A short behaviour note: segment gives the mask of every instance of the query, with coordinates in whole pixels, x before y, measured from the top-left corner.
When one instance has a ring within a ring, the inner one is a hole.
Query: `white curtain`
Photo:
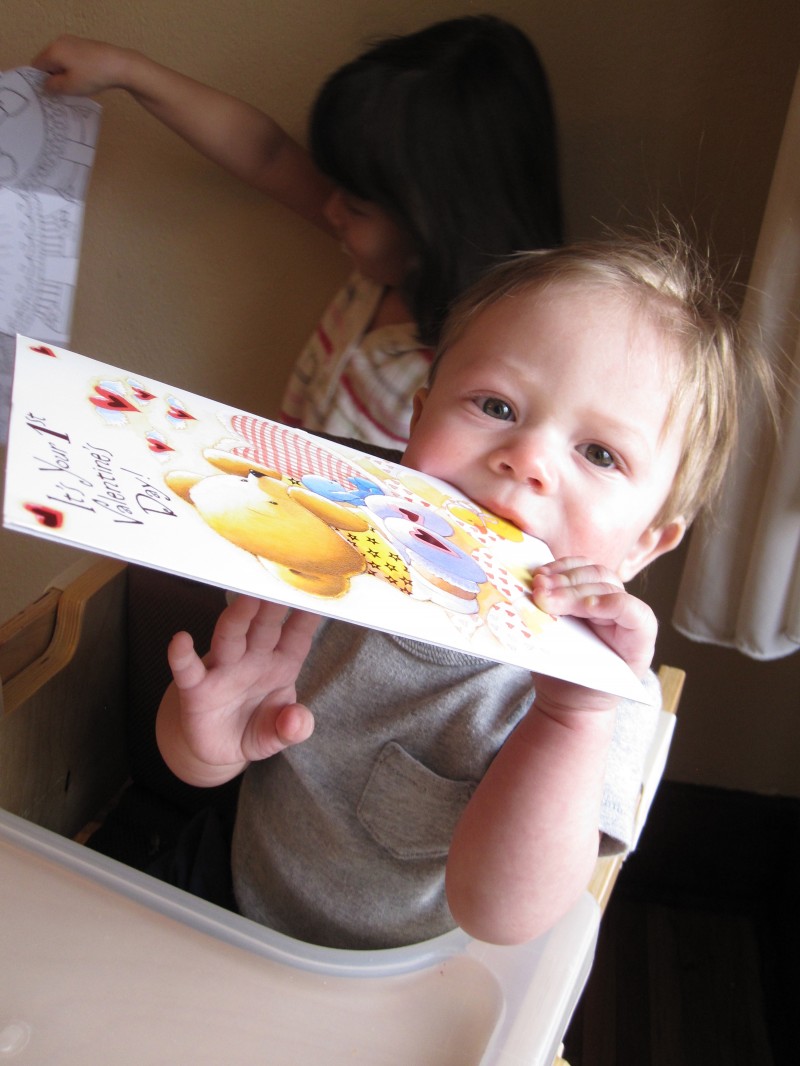
[[[694,529],[673,618],[676,628],[692,639],[733,647],[756,659],[775,659],[800,648],[800,343],[800,73],[789,109],[742,314],[742,323],[756,343],[763,344],[787,385],[787,401],[782,410],[782,432],[777,444],[765,430],[766,413],[755,404],[744,414],[741,442],[715,514],[699,521]]]

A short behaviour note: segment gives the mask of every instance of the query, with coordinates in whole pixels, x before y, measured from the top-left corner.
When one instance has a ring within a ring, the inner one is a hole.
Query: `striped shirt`
[[[407,444],[414,393],[425,384],[434,354],[432,349],[419,345],[414,322],[383,326],[369,330],[384,292],[384,287],[356,273],[335,296],[293,368],[281,405],[281,418],[286,424],[391,448],[402,448]]]

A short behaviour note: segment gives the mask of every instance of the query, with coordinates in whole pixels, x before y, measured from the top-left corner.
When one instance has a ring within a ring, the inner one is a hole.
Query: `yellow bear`
[[[325,499],[300,487],[284,483],[279,471],[256,466],[251,461],[224,451],[206,450],[203,457],[221,472],[209,475],[175,471],[165,474],[166,484],[173,492],[194,505],[207,524],[219,535],[271,565],[280,578],[292,587],[324,597],[338,597],[347,592],[351,578],[366,571],[363,555],[338,531],[361,533],[370,528],[365,519],[352,509]]]

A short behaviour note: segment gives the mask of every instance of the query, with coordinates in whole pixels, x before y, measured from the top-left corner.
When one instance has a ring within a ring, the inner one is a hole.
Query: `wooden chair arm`
[[[99,559],[67,582],[62,589],[52,589],[0,628],[0,679],[2,683],[0,709],[0,807],[63,835],[73,836],[121,786],[128,775],[125,745],[127,697],[126,644],[126,565],[109,559]]]

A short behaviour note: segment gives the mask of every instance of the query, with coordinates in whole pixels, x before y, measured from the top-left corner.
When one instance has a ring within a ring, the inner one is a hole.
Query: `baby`
[[[233,887],[240,912],[292,936],[335,947],[376,948],[420,941],[459,925],[478,938],[500,943],[524,942],[550,927],[584,889],[599,850],[626,849],[655,710],[560,680],[459,653],[242,597],[220,615],[209,655],[200,660],[187,633],[176,634],[168,653],[174,679],[158,711],[157,734],[162,754],[177,776],[196,785],[217,785],[244,772],[232,848]],[[546,613],[583,618],[657,694],[650,667],[657,627],[651,608],[625,591],[624,582],[681,541],[688,523],[718,487],[735,434],[740,383],[760,358],[740,345],[731,319],[718,308],[704,273],[689,266],[680,246],[619,241],[517,255],[483,278],[456,304],[447,321],[429,382],[417,395],[404,464],[446,480],[481,505],[547,543],[556,559],[532,575],[533,601]]]

